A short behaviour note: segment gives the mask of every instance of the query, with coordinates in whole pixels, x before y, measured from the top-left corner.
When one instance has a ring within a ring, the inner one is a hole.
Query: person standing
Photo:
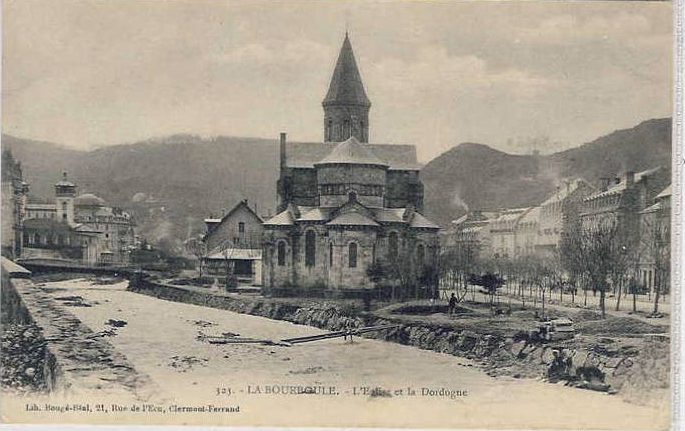
[[[449,300],[448,307],[448,314],[452,314],[455,312],[457,300],[454,292],[453,291]]]

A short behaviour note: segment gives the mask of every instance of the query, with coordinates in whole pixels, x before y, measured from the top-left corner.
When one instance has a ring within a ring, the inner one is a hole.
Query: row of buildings
[[[69,180],[65,171],[62,179],[54,184],[54,202],[32,202],[28,196],[29,186],[24,179],[21,165],[12,156],[11,152],[5,151],[2,158],[2,254],[18,259],[44,259],[76,262],[89,265],[100,265],[127,264],[131,252],[139,242],[135,232],[135,223],[129,214],[120,208],[107,205],[104,200],[90,193],[77,195],[77,186]]]
[[[452,222],[453,226],[441,233],[443,247],[458,246],[476,246],[481,256],[491,258],[514,258],[527,255],[550,256],[558,249],[564,232],[571,232],[579,227],[595,226],[607,220],[618,221],[622,233],[626,235],[625,242],[636,248],[638,259],[637,276],[643,286],[652,289],[657,280],[652,254],[640,237],[645,234],[645,227],[654,225],[657,221],[661,226],[670,227],[671,192],[670,177],[665,169],[658,167],[640,172],[624,172],[615,178],[605,180],[601,188],[597,189],[583,179],[575,179],[564,182],[548,199],[538,206],[532,207],[504,209],[497,211],[473,211]],[[663,247],[669,247],[666,240]]]

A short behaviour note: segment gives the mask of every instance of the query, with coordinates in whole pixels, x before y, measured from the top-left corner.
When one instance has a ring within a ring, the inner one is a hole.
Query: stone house
[[[464,245],[475,246],[480,256],[492,256],[492,249],[490,227],[490,222],[500,216],[498,212],[474,210],[451,222],[453,226],[448,230],[443,230],[440,232],[441,238],[441,248],[444,250],[453,247],[458,247]]]
[[[257,285],[262,283],[263,220],[248,204],[248,200],[242,200],[221,218],[206,218],[205,222],[207,231],[202,239],[207,254],[203,257],[203,264],[206,269],[203,275],[212,277],[216,279],[226,278],[230,271],[242,282]]]
[[[640,222],[640,212],[653,203],[656,196],[666,187],[670,180],[668,173],[661,166],[637,173],[627,171],[618,176],[611,185],[605,184],[602,189],[585,197],[580,206],[579,216],[582,227],[589,228],[605,222],[619,222],[620,231],[629,247],[635,246],[639,242]]]
[[[2,154],[1,183],[1,201],[2,205],[0,218],[1,228],[0,236],[2,243],[2,255],[12,258],[16,258],[20,255],[23,242],[23,223],[26,200],[26,196],[28,192],[28,184],[24,181],[21,163],[15,160],[9,150],[5,150]]]
[[[75,260],[94,265],[128,264],[130,252],[137,246],[134,222],[128,213],[117,207],[108,206],[103,199],[89,193],[77,196],[75,184],[69,180],[65,171],[62,179],[55,184],[55,204],[31,203],[25,205],[24,223],[25,227],[23,259],[45,258]]]
[[[583,199],[597,190],[585,180],[578,178],[576,179],[564,181],[551,196],[540,205],[539,218],[539,234],[536,244],[536,248],[539,254],[549,255],[553,254],[558,247],[562,237],[562,233],[570,229],[570,222],[578,218],[581,205]]]
[[[363,289],[375,287],[367,275],[367,268],[379,260],[396,265],[401,259],[419,270],[436,265],[439,246],[438,227],[421,214],[423,207],[423,186],[420,180],[415,148],[407,145],[388,145],[368,144],[369,134],[368,112],[370,103],[365,93],[349,39],[346,34],[323,106],[324,110],[324,142],[315,144],[287,144],[285,134],[280,135],[280,175],[277,185],[278,200],[277,215],[264,222],[264,285],[273,288],[288,286],[306,287],[311,286],[332,289]]]
[[[532,209],[527,207],[521,208],[505,209],[500,212],[498,217],[492,220],[489,225],[492,258],[512,258],[520,253],[521,247],[517,238],[517,227],[519,220]]]
[[[668,286],[670,271],[670,254],[671,204],[671,184],[654,198],[654,204],[648,207],[640,212],[640,232],[641,236],[639,258],[635,275],[637,282],[644,288],[652,293],[658,282],[662,286]],[[657,266],[656,258],[661,260]]]

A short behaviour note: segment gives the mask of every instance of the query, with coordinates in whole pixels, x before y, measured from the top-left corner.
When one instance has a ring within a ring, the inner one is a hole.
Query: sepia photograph
[[[6,0],[2,1],[0,422],[10,424],[527,430],[665,430],[677,428],[680,324],[680,111],[680,1],[167,0]]]

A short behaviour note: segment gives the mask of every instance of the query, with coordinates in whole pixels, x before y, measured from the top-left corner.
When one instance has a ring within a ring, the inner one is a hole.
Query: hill
[[[132,212],[143,235],[154,241],[173,239],[176,244],[185,239],[204,230],[203,218],[211,213],[218,214],[222,208],[230,208],[244,198],[261,214],[273,213],[276,199],[275,188],[278,164],[278,140],[225,137],[206,139],[191,135],[179,135],[130,144],[110,146],[91,151],[77,151],[51,143],[25,140],[3,134],[3,148],[10,148],[16,158],[21,161],[26,179],[30,184],[30,195],[47,198],[53,197],[53,185],[61,176],[62,171],[68,171],[70,179],[78,185],[78,193],[92,192],[105,199],[110,204],[120,206]]]
[[[470,209],[492,209],[537,205],[552,193],[564,178],[581,177],[598,186],[602,177],[613,176],[624,170],[638,171],[661,165],[670,172],[671,166],[671,118],[647,120],[630,129],[619,130],[582,145],[578,147],[549,155],[513,155],[501,152],[481,144],[467,143],[459,144],[431,161],[420,172],[424,182],[426,215],[444,226]]]
[[[203,218],[212,213],[218,215],[222,208],[228,209],[244,198],[263,215],[273,214],[276,201],[275,187],[278,171],[278,140],[229,137],[206,139],[193,135],[177,135],[129,144],[105,147],[91,151],[78,151],[48,142],[28,140],[2,135],[2,146],[11,149],[16,159],[21,161],[33,196],[50,199],[53,195],[53,185],[65,169],[79,188],[79,193],[91,192],[132,212],[138,223],[140,233],[155,242],[171,241],[178,246],[181,241],[204,230]],[[481,144],[463,143],[435,158],[422,169],[421,176],[425,183],[425,214],[444,226],[470,209],[491,209],[539,204],[551,193],[562,178],[580,176],[595,184],[599,184],[599,178],[626,169],[640,170],[660,165],[670,168],[671,140],[670,118],[645,121],[632,129],[617,131],[576,148],[546,156],[508,154]]]

